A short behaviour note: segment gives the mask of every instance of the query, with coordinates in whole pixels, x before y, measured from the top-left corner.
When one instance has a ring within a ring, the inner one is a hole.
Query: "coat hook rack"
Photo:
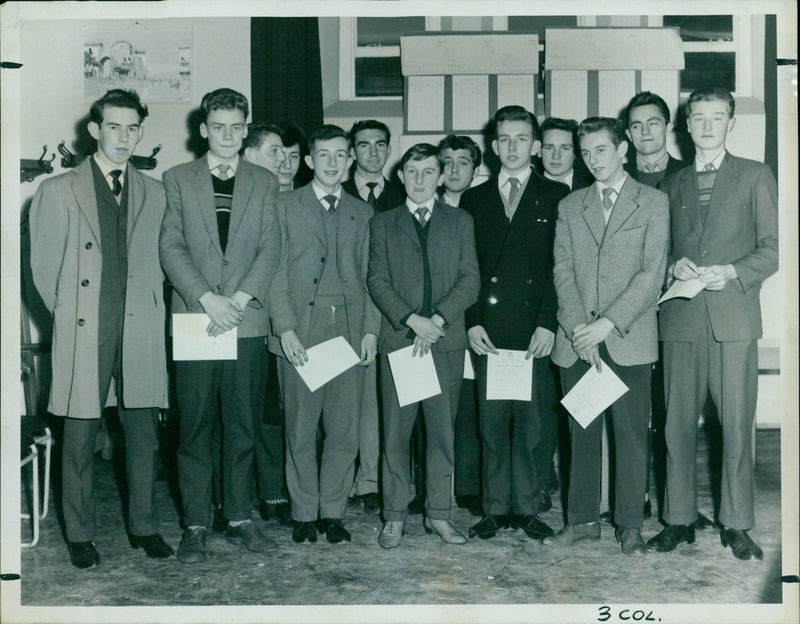
[[[32,182],[38,176],[44,174],[48,174],[53,172],[53,168],[51,164],[55,159],[55,154],[51,154],[51,160],[44,160],[47,150],[47,145],[44,145],[42,154],[39,159],[20,159],[20,182]]]
[[[76,155],[67,148],[65,144],[65,140],[62,140],[57,148],[59,152],[62,156],[61,165],[65,168],[69,168],[74,167],[77,163]]]
[[[158,162],[155,157],[160,151],[163,145],[159,144],[154,147],[150,156],[131,156],[129,160],[130,164],[136,168],[142,170],[151,170],[157,167]],[[66,146],[63,140],[58,146],[58,151],[62,156],[61,165],[65,168],[71,168],[76,166],[77,162],[77,155],[72,153]]]

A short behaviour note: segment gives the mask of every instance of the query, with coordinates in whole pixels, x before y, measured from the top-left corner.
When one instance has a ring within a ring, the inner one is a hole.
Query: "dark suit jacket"
[[[375,212],[385,212],[398,206],[405,202],[405,193],[403,188],[391,180],[385,179],[384,188],[381,194],[376,201]],[[342,187],[345,192],[357,199],[362,200],[362,199],[355,185],[352,171],[350,178],[346,181],[342,183]]]
[[[588,170],[579,153],[575,159],[573,167],[573,177],[571,190],[578,190],[589,186],[594,183],[595,179]],[[544,168],[541,157],[536,157],[534,162],[535,171],[545,178]]]
[[[665,179],[681,170],[686,164],[681,160],[676,159],[669,155],[668,158],[668,162],[665,171]],[[635,155],[624,164],[625,171],[634,179],[638,181],[638,177],[639,171],[636,165]]]
[[[557,303],[553,280],[553,244],[558,202],[570,192],[566,185],[549,180],[533,171],[511,222],[507,220],[496,176],[464,193],[459,206],[473,215],[475,225],[476,246],[481,275],[481,290],[478,302],[467,311],[467,328],[482,324],[496,348],[527,350],[533,331],[539,326],[555,332]]]
[[[705,222],[702,221],[698,204],[697,177],[693,163],[664,181],[660,187],[668,194],[670,202],[672,238],[670,264],[685,256],[700,266],[732,264],[738,276],[719,291],[703,291],[691,300],[673,299],[662,304],[660,315],[660,339],[668,341],[696,342],[708,314],[715,339],[719,341],[736,341],[758,339],[762,333],[759,297],[761,282],[778,270],[778,225],[777,186],[770,169],[762,163],[726,154],[717,174]]]
[[[390,211],[378,214],[370,221],[370,258],[367,284],[373,300],[383,314],[380,341],[382,352],[390,352],[412,344],[408,327],[401,322],[411,314],[421,309],[424,294],[423,259],[413,217],[404,203],[403,204]],[[467,343],[464,319],[464,311],[475,302],[480,286],[480,282],[472,218],[462,210],[437,201],[430,218],[427,247],[430,269],[432,303],[449,325],[445,335],[434,346],[440,352],[452,351],[466,348]]]
[[[232,201],[228,242],[224,255],[220,246],[212,180],[205,154],[199,159],[168,169],[163,176],[167,199],[167,209],[162,223],[159,246],[162,265],[178,296],[172,298],[172,312],[203,312],[198,298],[208,291],[229,297],[239,290],[253,296],[237,329],[237,338],[266,336],[269,332],[267,293],[280,258],[280,239],[275,206],[278,188],[277,176],[263,168],[239,159]]]

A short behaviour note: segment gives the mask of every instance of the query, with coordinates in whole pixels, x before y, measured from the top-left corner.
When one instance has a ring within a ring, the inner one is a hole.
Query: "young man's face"
[[[278,176],[281,165],[282,165],[285,159],[282,142],[279,136],[273,133],[268,133],[263,137],[261,145],[257,148],[251,147],[246,148],[244,152],[245,158],[250,162],[262,166]]]
[[[496,134],[497,138],[492,142],[492,147],[495,153],[499,158],[503,169],[509,174],[520,173],[530,166],[530,159],[532,155],[538,152],[540,145],[539,141],[534,141],[532,125],[524,121],[501,121],[497,126]]]
[[[434,155],[422,160],[408,160],[398,174],[404,185],[407,196],[417,204],[423,204],[433,197],[443,178],[438,160]]]
[[[105,106],[103,110],[103,118],[101,123],[89,122],[88,127],[90,134],[97,142],[97,156],[100,161],[110,166],[115,165],[124,166],[132,155],[143,134],[141,123],[137,112],[133,109],[117,107]]]
[[[243,140],[247,135],[247,129],[245,116],[240,110],[229,110],[219,109],[210,111],[206,120],[200,126],[200,133],[202,137],[207,139],[209,150],[217,157],[222,160],[233,160],[241,149]]]
[[[544,168],[551,176],[560,177],[566,174],[572,169],[575,158],[574,146],[572,133],[568,131],[559,129],[547,129],[543,134],[541,149],[541,157]]]
[[[475,174],[475,167],[473,164],[471,155],[469,149],[462,149],[454,150],[450,148],[444,148],[441,152],[442,159],[444,163],[443,182],[445,188],[452,193],[460,193],[470,187]]]
[[[280,186],[285,187],[289,187],[292,183],[298,172],[301,160],[301,154],[299,144],[289,147],[283,147],[282,151],[284,158],[277,172]]]
[[[378,129],[364,129],[356,133],[354,144],[354,155],[358,168],[365,172],[376,174],[382,171],[391,152],[391,149],[384,132]]]
[[[688,118],[688,131],[696,148],[708,151],[714,151],[724,148],[727,135],[733,128],[736,119],[729,116],[728,106],[726,102],[718,100],[700,101],[692,103]]]
[[[598,181],[610,186],[619,181],[624,174],[623,167],[624,158],[627,151],[627,141],[621,141],[615,148],[609,130],[600,130],[600,131],[587,134],[580,138],[581,153],[588,168]]]
[[[630,109],[629,116],[627,134],[632,141],[635,149],[638,154],[645,156],[659,153],[666,149],[666,138],[669,126],[666,122],[658,106],[652,104],[648,104]]]
[[[313,170],[315,179],[322,188],[332,191],[336,189],[352,162],[349,143],[346,138],[340,137],[316,142],[311,153],[305,157],[306,164]]]

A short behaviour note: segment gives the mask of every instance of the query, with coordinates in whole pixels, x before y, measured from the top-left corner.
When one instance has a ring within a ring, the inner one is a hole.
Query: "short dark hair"
[[[443,164],[440,152],[434,145],[427,143],[419,143],[410,147],[404,154],[400,161],[399,165],[400,171],[408,161],[419,161],[424,160],[432,156],[436,158],[440,173],[443,169]]]
[[[201,110],[203,114],[203,122],[207,121],[209,113],[216,110],[237,110],[243,113],[245,121],[249,114],[249,105],[246,96],[234,90],[226,88],[220,88],[204,95],[201,102]]]
[[[367,119],[365,120],[360,120],[354,123],[349,133],[350,142],[352,146],[355,146],[356,136],[359,131],[371,129],[382,131],[385,135],[387,144],[390,142],[391,136],[390,130],[385,123],[372,119]]]
[[[691,115],[691,106],[694,102],[705,101],[721,101],[727,104],[730,118],[734,117],[735,107],[735,100],[731,93],[725,89],[717,87],[710,87],[696,90],[691,93],[685,105],[685,110],[687,118]]]
[[[92,103],[90,110],[90,120],[100,125],[103,121],[104,109],[108,107],[125,108],[134,110],[138,115],[140,124],[149,114],[148,107],[142,103],[139,95],[135,90],[111,89],[104,94],[101,98]]]
[[[669,124],[671,117],[669,108],[665,100],[658,95],[648,91],[643,91],[633,96],[624,110],[621,120],[625,128],[628,128],[630,123],[630,113],[635,108],[647,105],[655,105],[658,109],[665,121],[665,124]]]
[[[280,127],[275,124],[266,122],[255,122],[248,124],[248,133],[243,142],[242,149],[252,148],[257,150],[261,147],[267,135],[272,134],[276,135],[282,142],[282,131]]]
[[[598,132],[605,130],[609,132],[614,146],[618,146],[621,142],[626,140],[622,126],[618,120],[610,117],[591,117],[582,121],[578,128],[577,135],[579,140],[585,135]]]
[[[554,117],[549,117],[544,120],[540,127],[541,139],[544,142],[544,135],[547,130],[559,130],[567,132],[571,134],[573,142],[573,147],[575,151],[579,151],[578,138],[577,140],[578,122],[572,119],[566,119]]]
[[[285,122],[280,125],[281,130],[280,135],[284,147],[287,148],[297,145],[300,150],[301,156],[307,155],[308,149],[308,140],[306,134],[298,125],[293,122]]]
[[[309,153],[313,153],[315,144],[320,141],[326,141],[338,138],[343,138],[347,142],[348,150],[351,146],[350,138],[347,133],[339,126],[331,124],[325,124],[314,130],[308,138],[308,149]]]
[[[533,140],[539,140],[540,136],[539,131],[539,125],[536,117],[522,106],[514,105],[508,105],[497,110],[493,118],[494,132],[496,137],[498,124],[507,121],[523,121],[528,123],[532,127]]]
[[[459,136],[451,134],[442,139],[438,145],[438,149],[440,153],[445,149],[450,149],[454,151],[459,150],[468,150],[474,168],[480,167],[481,161],[481,150],[472,138],[467,136],[459,135]]]

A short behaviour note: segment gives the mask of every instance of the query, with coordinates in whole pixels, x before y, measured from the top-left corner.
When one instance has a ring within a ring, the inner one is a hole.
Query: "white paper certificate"
[[[431,351],[422,357],[418,355],[412,357],[413,345],[407,347],[388,354],[388,359],[400,407],[402,407],[442,393]]]
[[[667,300],[678,297],[690,299],[694,297],[705,288],[707,283],[698,278],[694,278],[687,280],[675,280],[665,293],[664,293],[657,302],[657,305]]]
[[[298,373],[309,389],[313,392],[348,369],[355,365],[361,360],[344,337],[339,336],[306,349],[308,360],[303,366],[295,367]]]
[[[209,317],[204,313],[175,313],[172,317],[173,351],[173,360],[177,361],[190,360],[237,360],[237,327],[215,337],[208,336],[206,330],[210,322]]]
[[[474,366],[473,366],[471,354],[469,349],[465,349],[465,355],[464,368],[463,379],[467,379],[474,380],[476,379]]]
[[[532,392],[531,386],[532,380],[532,374],[533,358],[525,359],[526,351],[498,349],[498,355],[488,353],[487,358],[487,400],[511,400],[530,401]]]
[[[626,393],[629,389],[619,378],[605,362],[602,362],[602,371],[598,372],[595,366],[591,367],[578,382],[564,397],[561,402],[577,422],[585,429],[592,421],[621,396]]]

